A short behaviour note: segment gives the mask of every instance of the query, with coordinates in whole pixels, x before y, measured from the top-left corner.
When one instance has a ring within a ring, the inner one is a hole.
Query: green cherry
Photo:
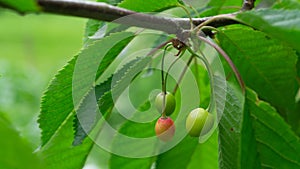
[[[206,110],[202,108],[197,108],[193,110],[192,110],[188,116],[186,120],[186,129],[191,137],[199,137],[201,133],[201,135],[203,135],[209,132],[213,126],[214,124],[214,116]]]
[[[175,126],[173,120],[169,117],[160,117],[157,121],[155,127],[155,131],[156,135],[161,141],[166,142],[170,141],[173,137],[175,132]]]
[[[171,93],[167,92],[166,94],[163,92],[159,93],[156,97],[155,101],[155,105],[158,111],[158,112],[163,113],[165,113],[166,116],[172,115],[171,114],[174,112],[176,105],[175,97]],[[164,101],[164,94],[165,96],[165,103]],[[163,104],[164,102],[165,104],[165,106],[163,106]]]

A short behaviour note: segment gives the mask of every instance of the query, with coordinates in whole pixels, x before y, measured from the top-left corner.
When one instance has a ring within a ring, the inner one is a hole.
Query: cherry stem
[[[185,51],[185,49],[182,53],[181,51],[180,57],[179,55],[171,64],[168,69],[166,73],[165,81],[167,82],[168,76],[169,78],[169,73],[171,69],[180,58],[184,55]],[[174,95],[176,94],[174,93],[173,93]]]
[[[203,57],[201,57],[197,55],[197,57],[201,59],[204,63],[207,69],[210,79],[211,94],[211,98],[212,102],[211,100],[208,110],[208,112],[212,112],[212,110],[214,106],[215,102],[214,91],[213,87],[214,81],[214,76],[209,64],[209,63],[204,54],[201,50],[199,51],[202,56]]]
[[[199,51],[202,56],[202,57],[195,53],[192,49],[188,47],[188,51],[201,60],[204,64],[208,72],[210,80],[211,94],[211,99],[210,104],[208,110],[208,112],[211,112],[212,108],[213,110],[215,99],[214,100],[214,95],[213,90],[214,92],[213,86],[214,82],[212,81],[214,81],[213,77],[213,73],[210,67],[209,63],[204,54],[200,49]]]
[[[218,32],[220,31],[216,28],[212,26],[204,26],[200,29],[202,30],[206,30],[205,29]]]
[[[223,49],[214,43],[210,41],[204,37],[200,36],[197,36],[198,38],[214,48],[220,53],[229,65],[233,71],[235,75],[242,90],[243,94],[245,93],[245,86],[244,81],[243,81],[241,76],[238,70],[230,58]]]
[[[164,64],[166,52],[167,50],[172,44],[167,44],[169,45],[165,46],[162,58],[161,65],[161,81],[162,85],[163,101],[162,111],[161,114],[162,112],[162,117],[166,118],[164,117],[166,117],[165,108],[165,104],[166,88],[166,84],[167,82],[165,81],[164,74]]]
[[[185,6],[181,4],[178,4],[178,6],[182,8],[186,13],[188,16],[190,23],[191,29],[193,29],[193,27],[194,27],[192,18],[189,12]]]
[[[180,83],[181,83],[182,79],[183,79],[184,75],[186,72],[194,57],[194,55],[191,55],[183,70],[180,75],[178,81],[175,86],[172,92],[173,94],[174,95],[175,95]]]
[[[166,82],[164,76],[164,65],[165,57],[167,49],[172,45],[171,44],[167,45],[164,49],[164,50],[161,63],[161,79],[162,87],[162,91],[164,94],[165,96],[166,92]]]
[[[198,77],[199,77],[199,71],[198,66],[197,57],[194,57],[195,73],[195,76]],[[200,83],[198,78],[197,80],[196,83],[197,81],[197,86],[200,87]],[[199,94],[200,94],[200,93],[199,92]]]
[[[222,14],[220,15],[214,16],[198,25],[198,26],[194,28],[194,32],[195,31],[198,33],[204,25],[205,26],[206,26],[213,22],[215,22],[217,20],[227,19],[229,20],[233,20],[235,19],[231,16],[226,15]]]

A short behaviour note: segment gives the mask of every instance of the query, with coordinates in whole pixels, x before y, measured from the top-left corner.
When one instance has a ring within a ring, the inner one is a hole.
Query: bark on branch
[[[117,23],[124,24],[130,26],[134,26],[151,29],[163,31],[167,33],[172,34],[180,35],[184,29],[189,29],[190,25],[190,22],[188,18],[175,18],[161,17],[144,13],[140,13],[125,9],[99,2],[80,1],[72,0],[38,0],[38,3],[42,9],[43,12],[73,16],[88,18],[105,21],[111,22],[113,21]],[[227,14],[221,19],[216,19],[208,25],[210,26],[218,27],[233,24],[237,22],[229,18],[233,18],[235,14]],[[202,23],[211,18],[209,17],[204,18],[192,18],[194,24],[198,25]]]

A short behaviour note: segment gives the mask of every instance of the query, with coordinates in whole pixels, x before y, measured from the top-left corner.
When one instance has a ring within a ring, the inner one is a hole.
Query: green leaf
[[[74,131],[75,129],[74,139],[72,144],[75,146],[80,145],[90,132],[96,123],[97,121],[97,111],[98,105],[91,101],[95,96],[96,100],[98,100],[106,91],[110,90],[110,83],[108,79],[107,81],[99,85],[98,85],[90,91],[89,92],[85,97],[79,107],[74,118]]]
[[[110,160],[110,164],[109,162],[110,169],[119,169],[121,165],[122,167],[122,169],[131,169],[136,168],[143,169],[147,169],[151,168],[152,162],[153,162],[153,158],[126,158],[119,156],[115,155],[114,154]]]
[[[24,139],[20,137],[20,135],[14,128],[9,121],[5,118],[4,117],[2,113],[0,113],[0,150],[1,148],[0,155],[0,168],[6,169],[10,169],[29,168],[39,169],[43,169],[41,160],[35,155],[37,154],[33,154],[33,150],[30,146]]]
[[[218,154],[219,156],[218,149],[218,136],[217,132],[214,132],[214,133],[206,142],[199,144],[195,148],[194,152],[187,167],[187,169],[205,168],[206,169],[214,169],[219,168],[218,161]]]
[[[248,88],[244,111],[240,110],[239,106],[231,103],[240,103],[239,99],[233,95],[229,95],[224,114],[219,126],[219,150],[220,148],[219,158],[220,168],[232,168],[230,169],[247,168],[251,169],[254,168],[284,168],[288,169],[299,168],[300,162],[299,164],[300,158],[298,154],[300,153],[300,145],[299,138],[292,132],[290,128],[278,114],[275,109],[265,102],[258,100],[256,93],[255,93]]]
[[[167,168],[178,169],[187,168],[191,169],[198,168],[213,169],[218,168],[218,154],[217,135],[216,131],[206,142],[198,144],[198,138],[187,136],[179,143],[175,147],[168,151],[162,154],[157,157],[156,165],[156,169],[162,169]],[[184,154],[184,159],[183,157]]]
[[[114,107],[114,103],[122,93],[129,85],[134,78],[147,66],[152,58],[147,56],[145,57],[137,58],[137,59],[129,63],[123,68],[127,71],[122,73],[123,72],[116,73],[113,77],[112,86],[111,90],[107,92],[99,99],[98,104],[100,106],[100,110],[102,113],[106,112],[110,110]]]
[[[144,154],[152,154],[154,151],[154,144],[147,144],[143,141],[139,141],[139,139],[143,140],[143,138],[153,137],[155,135],[154,128],[156,120],[150,122],[144,123],[138,123],[122,117],[119,121],[122,125],[118,130],[118,134],[113,138],[112,147],[112,152],[111,156],[109,160],[109,165],[111,169],[117,169],[121,166],[125,169],[137,168],[146,169],[150,169],[155,159],[155,156],[145,157],[138,156]],[[136,112],[134,113],[133,117],[138,117],[140,113],[148,113],[143,116],[148,116],[155,113],[154,109],[148,109],[149,100],[140,105]],[[116,118],[116,116],[112,116],[115,114],[112,114],[111,120],[114,121]],[[126,155],[126,152],[131,154],[130,156]],[[138,158],[132,158],[132,156],[136,156]],[[143,147],[138,149],[135,147]],[[126,143],[126,146],[123,144]],[[129,139],[132,138],[133,140]]]
[[[249,107],[245,106],[243,114],[242,125],[241,138],[240,136],[241,142],[239,146],[241,147],[241,148],[239,152],[240,156],[241,157],[237,157],[241,160],[240,166],[244,168],[248,168],[250,169],[254,168],[258,169],[263,168],[261,165],[261,160],[260,162],[259,154],[257,150],[257,146],[255,143],[256,139],[254,133],[254,131],[252,127],[252,121],[249,113]]]
[[[167,168],[178,169],[187,168],[188,164],[189,165],[191,158],[195,152],[196,148],[198,144],[198,138],[194,138],[189,136],[187,136],[178,144],[170,150],[158,156],[156,162],[156,169],[162,169]],[[182,156],[184,153],[184,158],[182,158]],[[176,161],[176,163],[173,162]]]
[[[85,29],[84,39],[84,43],[89,42],[90,37],[92,37],[98,39],[99,39],[105,36],[109,35],[109,33],[117,32],[119,31],[110,30],[106,30],[100,31],[100,27],[101,28],[108,25],[117,25],[113,23],[109,23],[97,20],[91,19],[89,19],[86,24]],[[103,2],[107,3],[111,5],[116,5],[122,1],[123,0],[97,0],[97,2]],[[122,25],[119,26],[122,27]],[[123,28],[122,30],[124,30]]]
[[[75,127],[75,138],[73,144],[73,145],[77,145],[81,144],[82,140],[87,137],[87,136],[96,124],[97,120],[100,118],[98,114],[99,112],[97,111],[98,107],[98,105],[94,105],[91,101],[91,97],[95,97],[96,95],[96,101],[99,101],[100,99],[101,98],[99,105],[101,112],[104,116],[109,116],[110,112],[109,111],[113,106],[113,102],[110,98],[104,99],[102,97],[106,97],[103,95],[109,95],[110,97],[110,90],[114,90],[117,87],[121,88],[120,87],[122,86],[118,86],[118,83],[122,83],[119,81],[124,81],[124,76],[126,79],[126,74],[128,73],[137,66],[140,62],[141,58],[137,58],[124,65],[124,66],[104,82],[92,89],[85,98],[77,111],[77,113],[74,125]],[[102,105],[105,105],[106,108],[102,108]],[[119,82],[115,85],[114,82]],[[124,86],[121,87],[127,87],[124,85]]]
[[[145,1],[127,0],[125,0],[118,4],[119,7],[122,7],[131,10],[139,12],[156,12],[164,10],[172,7],[176,7],[178,5],[178,1],[176,0],[166,0],[162,1],[158,0]]]
[[[293,10],[273,9],[263,9],[259,10],[255,10],[238,14],[236,18],[241,22],[246,24],[259,30],[262,31],[271,36],[279,39],[284,42],[289,44],[292,47],[299,51],[300,51],[300,46],[298,45],[300,37],[300,11],[297,9]]]
[[[54,131],[47,142],[46,141],[43,147],[39,152],[39,155],[43,158],[49,169],[60,168],[81,168],[84,164],[87,157],[92,147],[93,143],[90,138],[86,139],[80,146],[72,147],[73,137],[73,127],[72,129],[73,118],[75,114],[72,97],[72,75],[74,71],[75,63],[78,57],[75,57],[56,77],[51,84],[45,96],[44,107],[47,111],[42,107],[42,111],[40,117],[40,124],[45,125],[44,129],[49,132]],[[83,50],[79,56],[88,60],[95,55],[99,57],[105,55],[99,67],[96,75],[100,75],[111,63],[133,37],[133,33],[124,32],[122,33],[114,34],[99,41]],[[51,118],[54,114],[66,115],[65,120],[60,117],[63,121],[60,125],[56,118]],[[54,127],[47,122],[51,121],[60,126],[56,129],[50,127]],[[56,110],[56,107],[48,106],[49,102],[54,105],[56,105],[61,108]],[[64,104],[59,106],[60,100],[68,100],[62,103]],[[55,100],[47,100],[49,97]],[[53,91],[49,90],[49,89],[53,89]],[[44,118],[50,118],[47,120]]]
[[[154,131],[155,121],[147,123],[138,123],[131,121],[127,120],[121,127],[118,131],[120,133],[113,139],[112,148],[112,152],[116,151],[118,153],[112,154],[109,161],[109,165],[111,169],[117,169],[121,166],[125,169],[139,168],[144,169],[149,169],[154,161],[155,157],[142,157],[144,158],[138,157],[142,154],[152,154],[154,151],[155,144],[150,144],[151,142],[147,144],[143,141],[138,141],[139,139],[143,140],[143,138],[153,137],[155,135]],[[136,156],[136,158],[126,156],[126,153],[131,152],[130,155],[132,156]],[[122,156],[120,155],[123,151],[126,152]],[[152,111],[147,111],[147,113],[155,113]],[[127,137],[133,138],[134,140],[127,139]],[[124,143],[126,143],[126,147],[124,147]],[[123,135],[127,136],[124,139]],[[141,147],[138,150],[137,147]]]
[[[272,7],[272,8],[277,9],[300,9],[300,5],[299,1],[295,0],[280,0],[282,1],[277,1]]]
[[[298,125],[294,127],[294,130],[299,137],[300,135],[300,125]],[[296,122],[296,124],[300,124],[300,116],[299,118],[300,115],[299,114],[295,114],[297,115],[293,118],[296,118],[294,119]],[[296,112],[300,112],[300,102],[299,99],[296,105],[296,106],[295,110],[296,108]],[[298,94],[298,99],[300,96],[300,94]]]
[[[297,53],[298,57],[297,64],[296,63],[297,75],[299,81],[300,74],[300,52]],[[299,83],[300,83],[300,82],[299,82]]]
[[[242,2],[238,0],[210,0],[208,4],[203,8],[199,10],[200,16],[203,17],[207,16],[211,16],[224,13],[229,13],[238,11],[241,6]],[[198,7],[193,7],[196,8]]]
[[[293,49],[283,44],[278,40],[272,39],[263,33],[243,26],[229,26],[216,36],[221,46],[231,58],[241,74],[241,75],[247,86],[252,88],[259,93],[259,96],[277,107],[283,115],[287,115],[288,109],[292,107],[295,103],[295,95],[297,91],[296,80],[296,69],[295,69],[297,57]]]
[[[60,70],[50,84],[43,97],[41,105],[41,110],[38,121],[40,129],[42,130],[42,135],[41,137],[42,141],[42,145],[45,145],[54,135],[59,128],[64,122],[71,112],[72,114],[74,110],[72,95],[72,76],[74,69],[75,62],[78,56],[76,56],[61,70]],[[60,104],[63,103],[63,105]]]
[[[96,77],[96,79],[91,79],[94,81],[98,80],[100,74],[109,66],[114,59],[122,50],[131,39],[133,34],[126,32],[121,33],[117,33],[98,41],[84,49],[80,54],[72,59],[55,77],[48,88],[43,97],[41,105],[41,112],[38,121],[42,130],[42,145],[45,145],[55,134],[61,126],[65,123],[67,118],[74,113],[74,107],[77,107],[79,105],[73,105],[73,99],[77,99],[78,103],[87,93],[90,87],[89,88],[86,80],[82,83],[78,84],[78,83],[73,84],[73,74],[75,70],[76,61],[78,64],[78,58],[84,59],[85,63],[90,65],[80,68],[86,70],[79,71],[79,68],[77,69],[79,72],[78,76],[82,75],[83,79],[92,75],[91,71],[97,72],[97,70],[93,70],[93,68],[97,67],[99,72]],[[72,95],[72,89],[78,91],[76,94],[77,98]],[[98,64],[101,60],[103,59],[99,67]],[[99,62],[95,62],[96,59]]]
[[[12,0],[14,1],[10,0],[0,0],[0,6],[6,7],[16,10],[16,11],[21,13],[28,12],[35,12],[39,10],[39,9],[37,5],[36,0]]]
[[[111,169],[117,169],[121,166],[125,169],[139,168],[144,169],[149,169],[154,161],[155,157],[150,157],[142,158],[137,156],[137,158],[128,157],[124,155],[121,156],[119,155],[112,154],[110,159],[109,161],[109,165]],[[141,138],[139,139],[150,137],[154,135],[154,130],[153,130],[155,123],[156,122],[146,123],[144,124],[136,123],[128,121],[123,125],[119,131],[119,133],[120,133],[126,136],[136,138],[136,139]],[[144,142],[133,141],[129,142],[125,139],[125,141],[120,134],[118,136],[114,138],[114,141],[112,145],[113,152],[117,149],[124,148],[124,140],[126,144],[126,150],[123,151],[133,152],[132,153],[132,155],[138,155],[144,153],[145,151],[152,152],[154,151],[154,145],[148,144],[150,145],[144,144]],[[140,149],[136,149],[137,145],[139,147],[144,147]],[[121,151],[116,151],[119,152]]]
[[[85,27],[84,38],[84,43],[88,42],[90,38],[90,37],[94,36],[97,31],[106,24],[105,22],[97,20],[91,19],[89,19],[86,23]],[[101,35],[97,36],[100,37],[101,37]]]
[[[60,168],[69,169],[73,169],[82,168],[91,149],[93,145],[93,141],[89,138],[85,140],[80,146],[72,146],[73,138],[73,122],[74,112],[69,116],[68,116],[64,123],[60,127],[55,134],[48,143],[41,148],[37,153],[42,160],[45,164],[45,169],[56,169]]]
[[[227,89],[226,102],[224,111],[218,127],[219,127],[219,164],[220,168],[228,168],[232,169],[241,168],[240,156],[239,152],[242,150],[241,144],[242,126],[243,116],[244,98],[240,90],[234,89],[234,86],[228,83]]]
[[[249,143],[251,144],[256,144],[256,148],[258,153],[262,168],[268,167],[269,168],[279,168],[292,169],[300,167],[300,142],[298,137],[294,134],[290,128],[285,122],[278,114],[275,109],[265,102],[259,100],[254,92],[248,89],[247,92],[246,106],[248,111],[246,111],[251,117],[252,128],[256,142]],[[249,137],[253,137],[248,133],[242,133]],[[249,146],[248,150],[252,150]],[[245,151],[244,153],[250,153]],[[257,157],[251,157],[256,159]],[[248,144],[244,146],[248,146]]]

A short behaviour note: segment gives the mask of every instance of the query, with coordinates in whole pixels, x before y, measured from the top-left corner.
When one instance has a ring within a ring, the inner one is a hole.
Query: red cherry
[[[158,138],[162,141],[166,142],[170,141],[173,137],[175,132],[175,126],[173,120],[169,117],[162,117],[158,119],[155,126],[155,131]]]

